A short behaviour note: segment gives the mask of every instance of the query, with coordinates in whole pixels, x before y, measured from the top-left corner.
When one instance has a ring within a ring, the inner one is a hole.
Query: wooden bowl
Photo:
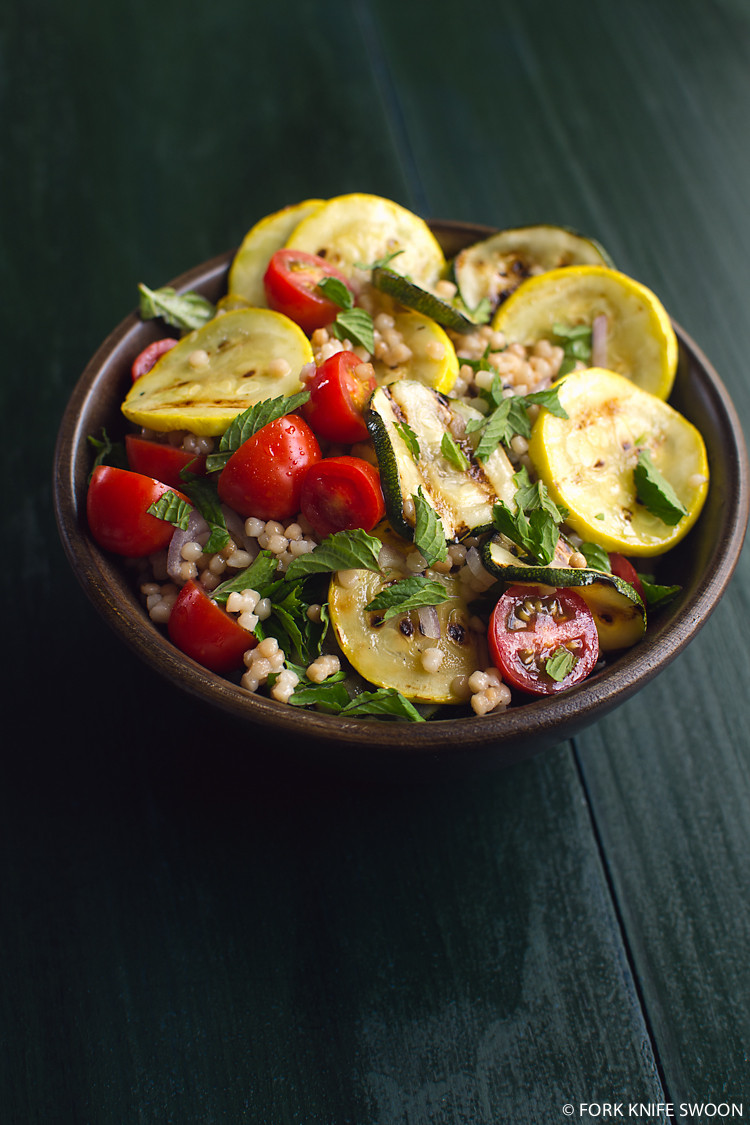
[[[532,700],[498,714],[414,723],[342,718],[300,710],[245,691],[185,657],[148,618],[122,561],[103,552],[88,535],[85,499],[92,454],[87,435],[99,435],[103,425],[114,440],[128,429],[119,409],[130,382],[129,365],[143,347],[162,333],[153,322],[142,322],[134,311],[109,335],[88,364],[74,390],[62,420],[55,453],[54,500],[60,535],[72,568],[94,606],[116,633],[156,672],[192,696],[230,716],[258,738],[248,739],[248,754],[272,735],[275,745],[293,745],[303,757],[403,777],[432,778],[494,768],[527,758],[565,739],[628,699],[680,653],[703,626],[728,585],[741,549],[748,518],[748,467],[741,427],[728,394],[709,362],[679,325],[680,365],[670,402],[699,428],[707,445],[711,482],[706,505],[693,531],[669,554],[665,582],[682,584],[680,596],[653,619],[644,640],[578,686],[557,696]],[[177,291],[196,290],[214,301],[223,295],[231,252],[202,264],[172,282]],[[447,255],[492,233],[489,227],[437,221],[431,224]]]

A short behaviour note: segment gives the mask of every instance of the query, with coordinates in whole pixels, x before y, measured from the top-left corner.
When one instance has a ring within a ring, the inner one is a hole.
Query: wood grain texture
[[[4,987],[0,994],[2,1119],[17,1123],[232,1122],[438,1125],[559,1122],[562,1101],[740,1096],[746,1067],[748,967],[747,555],[724,603],[686,654],[648,689],[570,747],[480,782],[414,791],[358,786],[269,761],[266,750],[149,677],[103,628],[70,576],[53,527],[48,480],[57,420],[79,371],[105,334],[134,305],[137,280],[156,284],[233,245],[262,214],[308,196],[369,189],[430,215],[509,225],[540,220],[570,224],[603,240],[622,267],[652,286],[716,364],[746,421],[750,417],[745,310],[750,156],[743,136],[750,100],[747,60],[750,15],[737,0],[555,5],[549,0],[429,8],[388,0],[280,5],[133,3],[123,10],[85,0],[72,8],[35,0],[0,14],[3,199],[0,271],[8,347],[0,397],[6,428],[4,479],[24,481],[7,499],[6,535],[20,559],[3,621],[13,662],[5,686],[21,732],[7,738],[0,810]]]

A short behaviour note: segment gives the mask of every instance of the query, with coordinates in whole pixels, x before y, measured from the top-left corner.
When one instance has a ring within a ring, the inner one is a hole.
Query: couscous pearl
[[[184,560],[195,562],[201,557],[203,553],[201,545],[194,541],[188,541],[183,546],[181,550],[181,555]]]
[[[273,360],[268,364],[267,371],[270,376],[276,378],[282,378],[288,375],[291,371],[290,365],[286,359],[279,357]]]
[[[238,624],[249,632],[253,632],[259,622],[256,613],[242,612],[237,619]]]
[[[270,615],[272,611],[272,604],[270,598],[262,598],[257,604],[255,608],[255,612],[259,620],[266,620]]]
[[[244,529],[247,536],[253,538],[257,538],[264,531],[265,525],[264,521],[254,517],[250,517],[245,522]]]
[[[473,694],[484,691],[489,686],[489,679],[486,672],[478,670],[469,675],[468,685]]]
[[[440,648],[435,647],[425,650],[421,655],[421,662],[425,671],[432,673],[437,671],[442,663],[444,655]]]
[[[208,353],[205,349],[195,349],[190,354],[188,358],[188,362],[191,367],[195,369],[203,368],[209,365],[210,361]]]
[[[243,550],[235,550],[227,559],[227,565],[236,569],[243,569],[249,566],[252,561],[251,555],[247,552]]]
[[[289,544],[287,538],[280,534],[275,534],[268,537],[268,549],[274,554],[279,555],[286,551]]]
[[[194,562],[185,561],[180,565],[179,570],[180,576],[183,581],[187,582],[197,577],[198,571]]]

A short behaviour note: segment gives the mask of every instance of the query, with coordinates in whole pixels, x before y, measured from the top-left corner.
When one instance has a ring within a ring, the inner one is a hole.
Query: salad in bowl
[[[653,292],[616,269],[598,243],[560,227],[540,226],[497,232],[448,258],[428,224],[402,206],[374,195],[354,194],[289,206],[254,225],[231,262],[225,294],[214,304],[198,293],[141,287],[140,316],[161,322],[165,331],[134,358],[122,413],[132,427],[120,445],[105,431],[91,435],[93,466],[86,503],[89,532],[100,547],[125,559],[146,612],[184,655],[248,692],[327,714],[411,720],[496,714],[522,701],[567,691],[645,635],[651,615],[677,593],[677,585],[653,578],[649,563],[687,535],[702,510],[710,481],[705,446],[699,430],[667,402],[677,370],[678,344],[669,316]]]

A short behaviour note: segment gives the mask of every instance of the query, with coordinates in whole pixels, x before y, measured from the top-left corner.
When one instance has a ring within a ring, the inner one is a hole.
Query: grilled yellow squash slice
[[[311,199],[287,207],[264,218],[254,225],[246,235],[233,260],[228,277],[228,295],[244,298],[250,306],[267,307],[263,278],[271,257],[277,250],[283,248],[289,236],[304,218],[320,209],[325,204],[323,200]]]
[[[554,337],[554,326],[558,323],[571,327],[582,325],[592,326],[596,317],[606,316],[606,362],[597,364],[627,377],[642,389],[666,400],[670,394],[677,368],[678,356],[677,340],[668,315],[660,301],[648,288],[616,270],[603,266],[567,266],[525,280],[500,307],[493,320],[493,328],[503,331],[508,342],[517,342],[525,345]]]
[[[704,441],[696,428],[668,404],[635,386],[624,376],[602,369],[593,368],[571,373],[558,382],[559,400],[569,418],[561,419],[542,409],[532,431],[528,452],[536,470],[555,502],[570,511],[566,523],[587,541],[597,542],[607,550],[635,556],[659,555],[673,546],[689,531],[698,517],[707,493],[709,473]],[[672,525],[648,509],[638,497],[635,472],[641,450],[647,450],[656,469],[672,489],[687,513]]]
[[[459,363],[454,346],[444,329],[430,318],[418,312],[406,310],[392,313],[396,331],[401,334],[403,341],[411,353],[411,357],[391,367],[382,360],[375,358],[373,364],[378,382],[382,385],[402,379],[414,380],[442,393],[449,393],[458,377]]]
[[[469,613],[458,579],[428,569],[427,576],[443,584],[450,595],[448,600],[435,607],[440,625],[440,637],[428,638],[421,632],[417,612],[398,614],[384,621],[384,614],[365,610],[366,606],[390,580],[375,571],[357,571],[358,581],[343,583],[341,575],[333,575],[329,590],[329,609],[332,624],[340,647],[356,671],[372,684],[397,690],[413,702],[431,704],[466,704],[466,696],[457,690],[455,680],[485,666],[487,659],[486,652],[482,652],[483,638],[469,628]],[[438,648],[443,655],[437,671],[426,672],[421,657],[426,650]]]
[[[218,435],[224,432],[235,416],[255,403],[265,399],[294,394],[300,389],[299,373],[302,367],[313,359],[310,343],[300,328],[285,316],[267,309],[241,308],[218,315],[206,324],[182,338],[177,345],[159,359],[153,368],[134,383],[122,406],[122,411],[131,422],[157,431],[186,430],[202,435]]]
[[[361,266],[370,266],[400,250],[397,260],[399,272],[407,275],[418,284],[430,287],[445,272],[446,264],[442,249],[425,221],[394,201],[370,194],[355,193],[332,198],[301,222],[289,236],[287,246],[323,257],[348,277],[365,279],[368,271],[362,272]]]

